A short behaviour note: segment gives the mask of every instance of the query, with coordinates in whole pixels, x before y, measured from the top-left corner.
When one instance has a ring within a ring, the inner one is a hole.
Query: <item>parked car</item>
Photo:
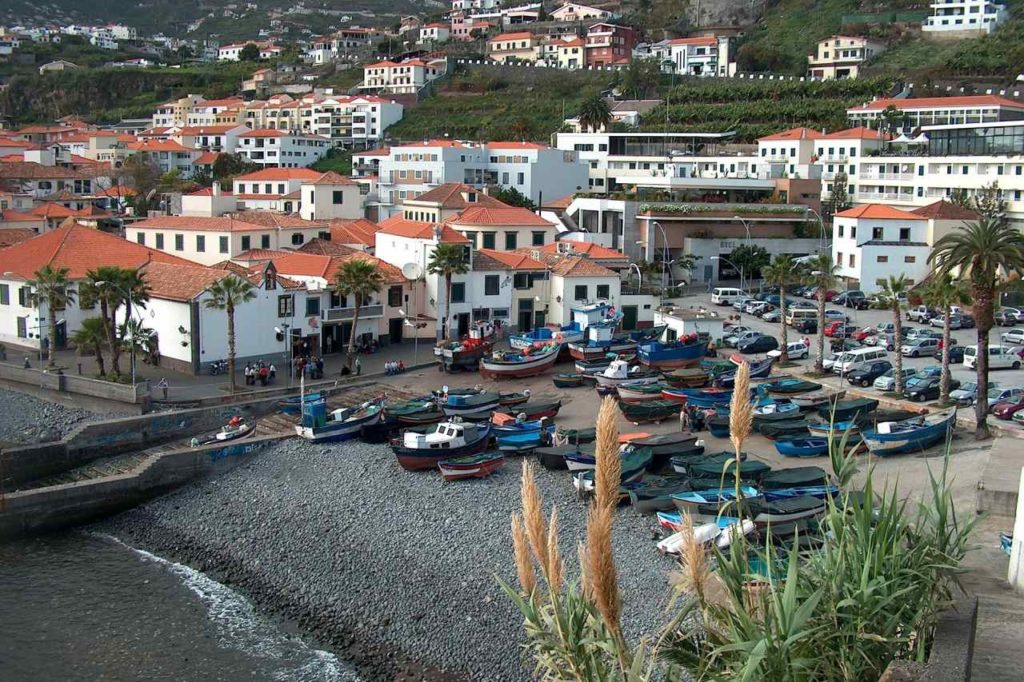
[[[837,359],[841,356],[843,351],[834,351],[827,353],[823,359],[823,367],[826,372],[830,372],[833,366]]]
[[[865,341],[865,345],[873,345],[883,347],[889,351],[894,351],[907,341],[905,333],[902,339],[897,340],[895,333],[887,333],[869,337]]]
[[[773,306],[777,307],[780,306],[780,301],[782,300],[778,294],[769,294],[764,300]],[[795,307],[798,302],[793,299],[788,298],[790,297],[786,297],[785,302],[786,307]]]
[[[780,322],[782,318],[780,309],[775,309],[761,315],[761,319],[767,322],[774,322],[772,323]]]
[[[904,398],[914,401],[920,402],[937,398],[940,392],[940,377],[920,377],[916,376],[907,381],[903,394]],[[957,379],[950,379],[950,386],[951,390],[959,389],[960,383]]]
[[[825,312],[825,319],[831,321],[847,321],[849,318],[847,314],[839,310],[835,309],[826,309]]]
[[[959,329],[963,328],[963,318],[959,315],[950,315],[949,319],[950,325],[950,329]],[[941,315],[936,317],[931,318],[928,322],[929,326],[940,328],[944,327],[945,321],[945,317]]]
[[[990,402],[989,410],[992,415],[1002,420],[1010,420],[1018,412],[1024,410],[1024,391],[1010,397],[1005,400],[998,401],[994,403]],[[988,394],[991,396],[993,392],[999,389],[994,389]]]
[[[976,399],[977,391],[977,382],[967,382],[962,384],[959,388],[950,392],[950,399],[954,401],[959,405],[966,406],[972,405]],[[996,382],[988,382],[988,389],[990,390],[996,386]]]
[[[1002,345],[989,345],[988,350],[988,369],[1010,368],[1015,370],[1021,368],[1022,360],[1019,348]],[[966,346],[964,350],[963,366],[968,369],[975,369],[977,361],[977,346]]]
[[[850,373],[847,377],[848,381],[852,384],[856,384],[866,388],[871,385],[874,381],[892,369],[892,364],[886,360],[880,360],[872,363],[868,366]]]
[[[774,308],[770,304],[764,301],[754,301],[746,305],[743,311],[754,316],[758,316]]]
[[[746,354],[766,353],[779,347],[778,340],[771,336],[765,335],[761,335],[740,345],[738,349],[741,353]]]
[[[815,288],[811,286],[797,286],[788,290],[792,295],[801,297],[802,298],[808,298],[807,292]]]
[[[926,367],[917,369],[917,375],[919,376],[936,377],[941,376],[941,366],[930,366]]]
[[[787,355],[790,360],[804,359],[809,357],[809,346],[801,341],[787,342]],[[781,357],[781,349],[776,349],[768,352],[766,356],[777,358]]]
[[[1002,343],[1010,345],[1024,345],[1024,328],[1015,328],[1001,334],[1000,335],[1000,339]]]
[[[959,364],[963,362],[964,351],[962,346],[951,345],[949,352],[949,360],[951,364]],[[935,359],[942,360],[943,348],[937,348],[934,355]]]
[[[862,342],[870,336],[874,336],[878,334],[878,330],[874,327],[864,327],[850,335],[852,339]]]
[[[1008,387],[1004,388],[994,387],[989,389],[987,396],[988,407],[990,411],[996,404],[1003,402],[1012,402],[1020,399],[1024,394],[1024,388],[1018,387]]]
[[[857,326],[846,324],[841,321],[836,321],[827,325],[824,332],[826,336],[833,338],[846,338],[851,337],[853,333],[857,331]]]
[[[976,323],[975,319],[972,315],[965,313],[960,313],[959,315],[961,322],[961,328],[966,329],[970,329],[975,327]]]
[[[1012,326],[1024,321],[1024,314],[1019,308],[1004,307],[994,314],[995,323],[999,326]]]
[[[841,304],[848,308],[860,310],[868,309],[870,305],[864,293],[858,290],[854,290],[841,294],[842,298]],[[839,297],[836,297],[833,302],[840,305]]]
[[[907,340],[901,347],[900,351],[902,355],[914,358],[924,355],[933,355],[939,340],[934,338],[919,338],[912,340]]]
[[[906,338],[909,341],[914,341],[923,338],[932,338],[941,339],[942,335],[939,331],[928,328],[907,327]],[[955,343],[955,339],[951,340]]]
[[[941,312],[931,307],[923,305],[919,305],[907,310],[905,314],[908,321],[915,321],[921,323],[928,323],[933,317],[941,317]]]
[[[793,326],[794,329],[800,333],[807,334],[817,334],[817,319],[803,319],[797,321]]]
[[[883,391],[894,391],[896,384],[896,380],[895,369],[893,368],[876,378],[873,383],[873,388]],[[903,383],[906,387],[908,380],[916,375],[916,370],[912,368],[903,368],[902,373]]]
[[[727,347],[736,348],[743,343],[753,340],[763,334],[761,332],[745,327],[739,331],[723,338],[723,344]]]
[[[735,310],[739,312],[743,312],[745,307],[749,303],[754,302],[757,300],[750,296],[740,296],[733,301],[732,306]]]

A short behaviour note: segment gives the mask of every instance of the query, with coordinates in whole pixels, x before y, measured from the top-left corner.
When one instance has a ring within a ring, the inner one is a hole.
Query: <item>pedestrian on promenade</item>
[[[276,372],[277,374],[276,366],[271,362],[269,366],[269,379],[272,384],[276,378]]]
[[[357,376],[361,375],[362,365],[361,360],[362,359],[357,356],[355,360],[355,372]]]

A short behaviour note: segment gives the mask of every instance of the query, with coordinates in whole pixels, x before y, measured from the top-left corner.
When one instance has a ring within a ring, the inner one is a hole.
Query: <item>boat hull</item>
[[[441,461],[448,459],[478,454],[486,449],[490,440],[489,434],[474,442],[466,445],[441,451],[419,450],[396,446],[392,446],[398,461],[402,468],[411,471],[431,470],[436,468]]]
[[[480,368],[481,376],[498,380],[512,378],[523,378],[542,374],[552,367],[558,359],[558,350],[554,350],[533,358],[527,359],[522,362],[504,362],[485,359],[481,361]]]
[[[347,440],[359,436],[363,427],[376,425],[381,419],[382,410],[378,410],[373,414],[360,419],[349,420],[336,424],[328,423],[322,426],[310,427],[296,425],[295,429],[298,436],[315,443],[336,442]]]
[[[685,345],[671,346],[656,343],[640,345],[638,349],[638,355],[641,363],[646,366],[657,369],[677,369],[697,366],[707,353],[707,341]]]
[[[636,346],[635,342],[631,340],[595,346],[569,343],[569,354],[573,359],[583,361],[591,361],[600,359],[609,353],[621,353],[634,350]]]
[[[463,464],[454,462],[450,460],[441,460],[438,465],[442,478],[447,481],[463,480],[473,478],[483,478],[491,475],[504,465],[505,461],[504,456],[498,456],[472,464]]]

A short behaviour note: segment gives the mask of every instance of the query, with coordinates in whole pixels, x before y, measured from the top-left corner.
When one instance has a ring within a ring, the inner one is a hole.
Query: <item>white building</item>
[[[346,176],[342,176],[334,172],[327,172],[315,180],[303,182],[300,187],[300,201],[299,214],[304,220],[313,221],[338,220],[354,220],[364,217],[363,203],[359,185]]]
[[[729,38],[712,35],[668,40],[668,58],[673,63],[669,69],[680,75],[703,76],[733,76],[736,71],[736,65],[731,54],[731,43]],[[663,63],[663,70],[667,67]]]
[[[133,155],[137,154],[145,157],[158,168],[161,173],[176,171],[183,177],[191,177],[195,172],[194,162],[201,156],[202,152],[198,150],[184,146],[171,140],[163,140],[151,139],[127,144],[127,150]]]
[[[1024,103],[995,95],[972,95],[970,96],[907,98],[898,99],[882,98],[847,110],[847,117],[851,124],[877,128],[883,124],[882,113],[891,106],[906,116],[906,120],[901,129],[908,132],[922,126],[934,126],[974,124],[1024,119]]]
[[[317,181],[324,174],[308,168],[266,168],[255,172],[236,177],[233,182],[233,192],[242,207],[254,210],[264,209],[291,212],[297,210],[300,197],[299,193],[302,183]],[[282,202],[295,202],[285,207]]]
[[[931,35],[937,38],[954,39],[989,34],[999,25],[1008,18],[1009,12],[1004,5],[986,0],[935,0],[931,3],[932,13],[921,26],[926,35]]]
[[[885,50],[884,43],[861,36],[853,36],[833,35],[818,42],[815,54],[808,55],[808,74],[813,78],[827,79],[856,78],[859,74],[860,65],[876,56]]]
[[[249,44],[255,44],[259,51],[259,59],[270,59],[279,56],[283,49],[272,43],[260,41],[249,41],[244,43],[235,43],[219,47],[217,57],[218,61],[239,61],[242,50]]]
[[[604,10],[572,2],[567,2],[551,12],[550,16],[553,21],[566,22],[572,22],[592,20],[602,20],[609,17],[610,13]]]
[[[238,136],[236,153],[250,163],[266,167],[295,168],[303,168],[314,163],[327,153],[331,140],[323,136],[271,129],[258,129],[243,133]]]
[[[419,34],[419,43],[431,43],[442,42],[448,40],[450,36],[450,24],[436,22],[423,25],[420,29]]]
[[[211,126],[241,123],[243,117],[244,101],[236,98],[229,98],[217,100],[206,100],[195,102],[187,112],[186,119],[186,126],[191,127]]]
[[[364,80],[358,87],[363,90],[396,94],[416,94],[428,83],[442,76],[446,70],[446,62],[443,58],[426,61],[419,59],[412,59],[401,62],[395,62],[387,60],[364,66]]]
[[[296,100],[283,93],[270,98],[246,103],[244,116],[247,125],[255,129],[262,128],[297,131],[329,138],[334,146],[361,148],[383,139],[386,129],[403,118],[404,106],[400,103],[389,99],[371,95],[348,96],[344,95],[306,95]]]
[[[468,238],[474,246],[493,250],[510,251],[527,247],[542,247],[553,242],[557,234],[557,228],[554,224],[537,214],[525,208],[515,207],[498,208],[477,206],[463,210],[455,217],[449,220],[448,224]]]

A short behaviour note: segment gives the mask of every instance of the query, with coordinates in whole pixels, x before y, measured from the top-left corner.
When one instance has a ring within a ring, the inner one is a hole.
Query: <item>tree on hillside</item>
[[[260,57],[260,50],[258,46],[250,42],[243,47],[239,53],[239,61],[259,61]]]
[[[584,131],[598,132],[607,127],[611,120],[611,114],[608,103],[600,94],[596,94],[581,103],[578,116],[581,128]]]
[[[429,258],[427,269],[429,274],[443,275],[445,282],[445,293],[443,340],[449,340],[451,323],[450,316],[452,285],[453,276],[468,273],[468,264],[466,260],[466,252],[462,245],[451,243],[440,243],[434,249]]]
[[[210,298],[205,301],[205,307],[225,311],[227,316],[229,389],[232,394],[236,391],[235,369],[236,344],[235,323],[235,312],[237,307],[254,299],[256,295],[250,282],[233,274],[230,274],[211,286],[208,290]]]
[[[385,282],[383,274],[374,262],[360,258],[352,258],[341,265],[335,273],[334,278],[335,289],[338,294],[346,297],[350,295],[354,297],[352,325],[345,363],[350,370],[354,360],[356,341],[358,337],[357,328],[362,307],[371,299],[372,295],[378,293],[384,286]]]
[[[137,192],[128,198],[128,203],[135,209],[136,215],[145,216],[149,208],[160,179],[160,171],[156,162],[145,154],[134,154],[126,159],[120,171],[120,178]]]
[[[45,302],[47,309],[47,327],[46,331],[48,344],[47,365],[50,369],[55,366],[54,357],[56,341],[57,312],[65,309],[67,305],[75,302],[76,294],[71,285],[71,281],[68,276],[70,270],[66,267],[53,268],[48,264],[35,272],[35,278],[27,283],[32,288],[32,296],[37,305],[41,302]]]
[[[853,205],[848,192],[848,175],[844,172],[840,171],[835,176],[833,182],[832,191],[827,203],[827,212],[830,217],[849,208]]]
[[[661,68],[657,59],[634,59],[622,74],[622,79],[619,88],[623,95],[630,99],[644,99],[657,91],[661,78]]]
[[[513,187],[506,188],[499,186],[494,186],[489,191],[490,196],[512,206],[528,208],[530,210],[536,210],[537,206],[531,199],[523,194]]]

